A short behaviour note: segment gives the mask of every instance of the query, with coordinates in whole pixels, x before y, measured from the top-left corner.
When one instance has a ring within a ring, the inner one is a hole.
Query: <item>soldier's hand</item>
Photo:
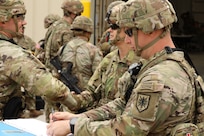
[[[80,115],[79,114],[75,114],[67,112],[53,112],[55,113],[51,113],[50,116],[50,122],[53,122],[53,118],[56,122],[56,120],[68,120],[74,117],[79,117]]]
[[[69,120],[59,120],[61,121],[56,121],[51,123],[47,125],[47,135],[50,136],[64,136],[70,133],[70,125],[67,124],[69,124]]]

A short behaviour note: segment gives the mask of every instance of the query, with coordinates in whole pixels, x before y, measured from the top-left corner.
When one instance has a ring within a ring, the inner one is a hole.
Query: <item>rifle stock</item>
[[[75,91],[75,93],[80,94],[81,92],[81,91],[73,81],[76,79],[73,75],[71,75],[72,64],[73,65],[71,62],[68,63],[67,72],[62,71],[62,67],[60,62],[58,58],[58,56],[54,57],[54,58],[50,60],[50,63],[56,68],[58,73],[60,74],[61,78],[65,85],[69,87],[69,89]]]

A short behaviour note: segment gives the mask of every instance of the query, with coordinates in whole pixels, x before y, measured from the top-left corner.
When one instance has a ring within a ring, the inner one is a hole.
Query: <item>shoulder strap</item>
[[[16,45],[18,44],[12,39],[9,39],[8,41],[8,39],[0,38],[0,40],[2,40],[7,41]]]
[[[157,64],[166,59],[166,60],[168,59],[176,61],[185,71],[189,76],[191,81],[192,85],[194,85],[195,93],[195,97],[194,101],[195,105],[195,116],[193,115],[191,116],[195,117],[194,123],[196,124],[199,123],[204,122],[204,83],[202,78],[198,73],[192,61],[189,56],[184,50],[177,48],[175,48],[165,47],[166,53],[166,57],[164,53],[163,56],[157,63]],[[167,55],[170,54],[174,52],[175,51],[182,51],[184,53],[184,57],[186,61],[182,61],[182,58],[180,58],[175,56],[171,56]],[[148,63],[148,67],[151,66],[155,65],[155,63],[151,63],[151,61],[149,65]]]

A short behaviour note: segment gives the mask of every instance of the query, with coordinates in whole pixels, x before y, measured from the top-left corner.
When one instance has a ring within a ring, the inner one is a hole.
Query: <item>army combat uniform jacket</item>
[[[24,35],[18,38],[15,37],[14,40],[16,43],[24,49],[32,51],[32,52],[34,55],[36,43],[29,37],[26,35]]]
[[[59,52],[59,58],[62,65],[63,70],[67,70],[67,62],[71,62],[73,65],[72,69],[71,70],[72,75],[76,76],[78,80],[77,86],[83,91],[87,85],[88,82],[90,78],[93,74],[97,67],[101,61],[103,57],[101,51],[95,46],[86,40],[81,37],[77,36],[75,37],[63,47],[61,49]]]
[[[176,51],[168,55],[165,50],[163,50],[150,59],[146,65],[145,63],[139,74],[131,96],[127,104],[123,99],[119,98],[99,108],[89,111],[85,113],[88,118],[84,117],[79,118],[75,125],[75,134],[87,136],[91,135],[100,136],[114,135],[135,136],[164,136],[168,135],[173,127],[180,123],[187,122],[191,122],[193,118],[194,108],[194,100],[195,94],[193,86],[189,76],[186,71],[190,70],[193,75],[194,71],[188,63],[184,58],[183,52]],[[187,67],[181,67],[180,62],[184,62]]]
[[[46,31],[45,40],[45,63],[47,67],[51,70],[55,69],[50,62],[50,61],[53,57],[57,56],[58,50],[59,50],[61,46],[65,45],[73,36],[73,33],[71,29],[70,30],[71,25],[63,18],[55,22],[49,27],[47,33]]]
[[[19,92],[21,86],[31,93],[41,96],[43,95],[48,98],[54,101],[60,101],[68,106],[71,104],[73,107],[76,103],[75,100],[71,97],[70,92],[70,91],[63,83],[59,81],[55,78],[48,72],[43,64],[38,60],[29,52],[23,49],[19,46],[9,41],[8,40],[6,36],[0,35],[0,120],[2,119],[3,109],[8,100],[14,96],[21,95]]]
[[[98,107],[111,101],[119,97],[118,89],[117,85],[118,83],[118,79],[122,76],[125,71],[127,71],[130,65],[131,64],[139,61],[139,57],[135,55],[134,51],[129,51],[129,53],[121,60],[119,56],[119,51],[117,48],[116,50],[112,52],[105,56],[101,63],[99,65],[91,78],[88,83],[87,89],[80,94],[82,95],[78,95],[78,105],[85,108],[86,107],[93,108]]]

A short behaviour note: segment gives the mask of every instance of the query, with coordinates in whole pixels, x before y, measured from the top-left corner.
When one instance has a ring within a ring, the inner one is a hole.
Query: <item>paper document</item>
[[[19,129],[8,124],[2,121],[0,121],[0,136],[35,136],[35,135],[23,130]]]
[[[10,120],[5,120],[4,122],[9,125],[15,127],[19,129],[30,133],[34,135],[35,136],[47,136],[46,133],[46,129],[47,123],[44,122],[36,119],[8,119]],[[24,136],[22,133],[21,136]],[[8,136],[10,136],[9,134]],[[27,136],[26,134],[25,136]]]

